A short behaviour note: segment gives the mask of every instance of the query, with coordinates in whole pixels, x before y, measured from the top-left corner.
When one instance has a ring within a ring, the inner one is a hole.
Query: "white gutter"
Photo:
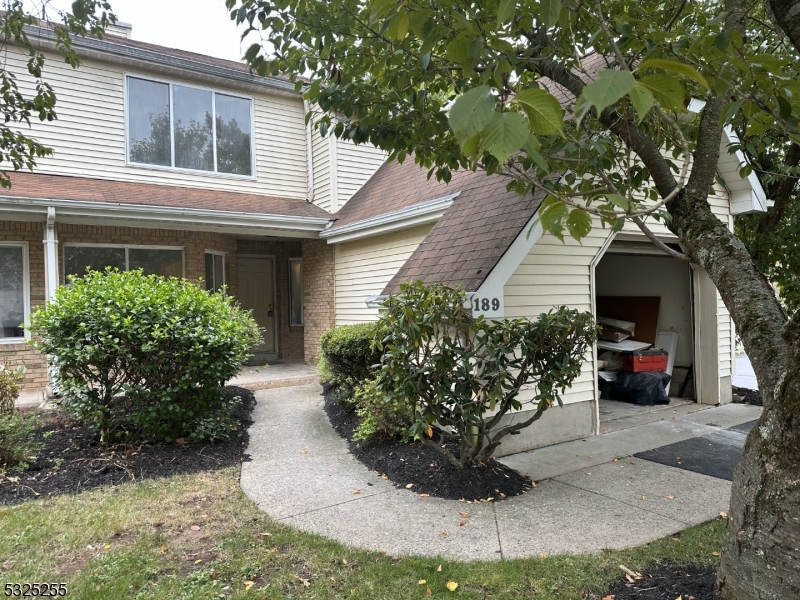
[[[328,217],[300,217],[270,214],[171,207],[39,198],[34,199],[4,196],[0,196],[0,205],[5,215],[15,214],[24,216],[37,215],[41,217],[47,214],[49,208],[58,209],[60,222],[89,223],[100,221],[112,222],[118,226],[151,226],[159,228],[192,229],[203,228],[214,231],[251,233],[267,235],[266,229],[277,235],[287,235],[316,238],[318,232],[323,231],[330,221]]]
[[[304,110],[308,121],[306,124],[306,138],[307,160],[307,184],[308,190],[307,195],[307,199],[310,203],[314,201],[314,180],[313,157],[312,135],[313,131],[313,118],[309,115],[310,111],[310,105],[309,101],[304,99]]]
[[[329,244],[354,240],[409,228],[438,221],[450,207],[453,201],[460,193],[459,191],[452,194],[439,198],[418,203],[412,206],[382,214],[378,216],[357,221],[338,227],[333,227],[321,232],[319,236],[327,240]]]
[[[59,284],[58,271],[58,257],[57,246],[58,242],[55,228],[56,212],[54,206],[47,206],[47,212],[45,234],[43,242],[45,247],[46,289],[46,296],[49,301],[53,301]]]

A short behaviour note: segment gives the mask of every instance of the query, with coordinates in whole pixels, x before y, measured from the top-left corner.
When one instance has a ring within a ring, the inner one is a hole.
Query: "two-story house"
[[[26,335],[20,324],[70,276],[109,266],[204,281],[209,290],[225,285],[266,331],[256,359],[314,359],[319,334],[332,326],[333,278],[333,248],[318,237],[334,213],[384,161],[383,152],[330,139],[321,139],[306,126],[304,101],[287,80],[253,75],[242,64],[130,40],[130,26],[116,25],[104,39],[74,39],[83,64],[75,71],[53,50],[52,32],[45,27],[31,29],[30,38],[46,50],[45,76],[57,94],[58,121],[33,124],[29,134],[54,150],[53,155],[39,160],[35,172],[12,173],[12,188],[0,193],[0,361],[28,366],[25,389],[41,389],[47,381],[44,359],[25,343]],[[16,74],[23,88],[34,85],[25,68],[26,55],[11,46],[5,67]]]
[[[449,185],[431,179],[411,161],[384,164],[384,154],[374,148],[321,137],[304,120],[308,108],[292,84],[281,78],[255,76],[242,64],[130,40],[129,27],[117,26],[104,40],[75,39],[83,64],[75,71],[49,50],[46,76],[58,95],[58,121],[33,125],[31,134],[55,151],[31,173],[12,173],[12,189],[0,191],[0,361],[28,366],[25,389],[43,389],[47,382],[46,361],[26,343],[23,321],[72,275],[109,266],[203,281],[208,290],[225,286],[266,330],[256,360],[295,359],[316,362],[320,334],[336,325],[377,319],[379,297],[397,292],[400,282],[416,279],[465,287],[475,312],[490,318],[531,317],[560,304],[606,316],[637,321],[638,335],[670,350],[671,394],[691,395],[705,405],[730,402],[735,335],[730,317],[707,273],[661,253],[636,227],[614,234],[597,225],[582,243],[557,241],[536,223],[540,196],[522,197],[506,191],[504,179],[471,172],[455,172]],[[599,355],[602,347],[589,353],[581,376],[564,396],[564,409],[548,411],[540,424],[502,444],[504,454],[589,435],[600,431]],[[736,214],[766,210],[767,200],[756,176],[738,177],[745,156],[726,151],[734,133],[724,136],[712,209],[730,227]],[[25,75],[24,56],[10,47],[6,63],[24,85],[34,85]],[[31,35],[44,49],[53,48],[52,31],[35,27]],[[660,223],[650,225],[663,243],[676,245],[677,239]]]

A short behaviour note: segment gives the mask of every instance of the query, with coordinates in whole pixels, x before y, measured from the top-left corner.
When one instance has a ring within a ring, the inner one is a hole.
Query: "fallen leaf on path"
[[[626,573],[625,577],[629,583],[634,583],[634,578],[627,574]]]
[[[443,530],[444,531],[441,531],[440,535],[441,537],[445,537],[447,536],[447,532]]]
[[[459,513],[462,517],[466,518],[470,517],[470,514],[468,512],[464,511],[459,511]]]
[[[713,551],[711,554],[714,556],[720,556],[720,552],[717,551]]]
[[[675,498],[675,496],[673,495],[667,495],[665,498],[670,500]]]
[[[458,526],[463,526],[467,523],[465,522],[467,521],[463,520],[459,522],[458,521]]]
[[[381,479],[387,480],[388,478],[389,477],[385,474],[381,474]]]
[[[357,490],[353,491],[353,495],[361,494],[361,490],[359,489],[355,489]]]
[[[429,494],[425,493],[421,493],[423,494],[419,494],[419,496],[425,498],[429,497]]]
[[[418,585],[422,585],[426,584],[426,580],[425,579],[421,579],[418,581]]]
[[[602,600],[614,600],[615,596],[616,595],[611,594],[603,597]]]
[[[446,584],[447,589],[452,592],[454,592],[458,587],[458,583],[457,583],[453,581],[448,581]]]
[[[185,445],[186,443],[185,439],[183,438],[177,438],[174,442],[178,445]]]
[[[728,513],[724,511],[721,511],[719,514],[722,519],[727,519],[728,517]]]
[[[301,454],[307,454],[308,452],[308,450],[306,449],[302,450],[301,449]]]
[[[411,489],[414,485],[413,483],[410,483],[405,486],[407,490],[408,489]]]

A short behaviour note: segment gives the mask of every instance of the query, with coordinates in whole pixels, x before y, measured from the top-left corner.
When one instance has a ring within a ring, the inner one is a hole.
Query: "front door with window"
[[[255,359],[259,361],[277,357],[275,338],[275,314],[273,280],[274,262],[272,258],[238,258],[238,295],[240,304],[244,309],[252,311],[252,315],[259,326],[263,329],[262,340],[262,345],[255,349]]]

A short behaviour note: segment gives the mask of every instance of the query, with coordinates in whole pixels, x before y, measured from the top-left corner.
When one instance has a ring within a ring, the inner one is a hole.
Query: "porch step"
[[[289,377],[289,378],[254,381],[246,381],[239,383],[235,379],[230,381],[227,385],[233,385],[253,391],[307,385],[319,382],[319,375],[306,375],[308,376]]]

